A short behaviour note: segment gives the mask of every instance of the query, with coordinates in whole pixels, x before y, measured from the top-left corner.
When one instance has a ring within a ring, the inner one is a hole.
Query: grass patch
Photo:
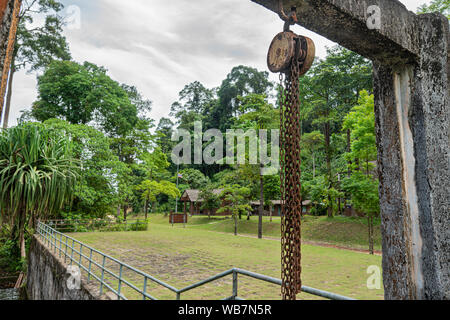
[[[367,219],[363,218],[342,217],[338,216],[333,218],[310,216],[304,216],[302,222],[302,238],[307,242],[316,242],[356,249],[368,249],[368,232]],[[215,217],[193,216],[188,219],[187,227],[211,231],[226,233],[234,233],[234,221],[229,217]],[[267,237],[280,238],[280,225],[281,219],[278,217],[273,217],[272,223],[269,217],[263,217],[263,236]],[[254,216],[248,221],[245,217],[238,221],[238,233],[244,235],[249,235],[256,236],[258,231],[258,217]],[[381,241],[380,220],[376,219],[374,229],[375,233],[374,246],[375,250],[381,250]],[[169,225],[169,218],[161,214],[150,215],[151,224]],[[184,226],[176,224],[176,228]]]
[[[278,278],[281,274],[280,259],[280,242],[268,239],[261,240],[211,232],[205,226],[213,227],[228,222],[229,219],[218,218],[210,226],[204,223],[192,224],[186,228],[169,226],[168,217],[161,216],[150,216],[149,231],[128,233],[124,232],[110,233],[79,233],[72,236],[120,260],[178,288],[182,288],[234,267],[240,268]],[[372,265],[381,266],[381,257],[350,251],[307,245],[302,245],[303,281],[305,285],[359,299],[383,299],[383,290],[368,290],[366,284],[368,276],[365,270]],[[280,287],[248,278],[239,275],[239,296],[248,299],[280,299]],[[231,295],[232,281],[231,276],[183,294],[181,299],[221,299]],[[160,299],[175,299],[175,294],[154,284],[148,286],[148,293]],[[144,281],[131,273],[126,278],[141,289]],[[123,293],[130,298],[138,299],[141,297],[126,289]],[[319,299],[311,295],[301,294],[300,299]]]

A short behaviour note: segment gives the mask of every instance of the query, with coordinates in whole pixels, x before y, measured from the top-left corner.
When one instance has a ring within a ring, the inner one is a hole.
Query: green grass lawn
[[[368,249],[368,233],[367,220],[364,218],[335,217],[331,219],[327,217],[304,216],[303,220],[302,229],[302,237],[305,242],[315,242],[357,249]],[[188,218],[187,228],[192,227],[198,229],[229,233],[234,233],[234,222],[231,218],[215,217],[194,216]],[[274,217],[271,223],[269,217],[263,217],[263,235],[267,237],[280,238],[280,217]],[[258,216],[253,216],[248,222],[245,216],[238,223],[238,234],[257,236],[258,224]],[[380,223],[378,219],[375,226],[375,241],[374,246],[375,250],[381,251],[381,240]],[[169,217],[159,214],[150,216],[150,223],[166,225],[169,223]],[[176,225],[176,227],[182,227],[182,225]]]
[[[216,217],[209,226],[200,220],[203,218],[191,220],[189,227],[183,228],[179,226],[171,227],[168,222],[168,217],[152,216],[148,231],[138,232],[86,233],[72,234],[75,238],[124,262],[178,288],[182,288],[234,267],[240,268],[270,276],[280,278],[280,241],[271,239],[258,239],[246,237],[237,237],[231,234],[212,232],[207,227],[214,228],[224,222]],[[329,291],[359,299],[383,299],[383,290],[368,290],[366,284],[368,277],[366,270],[371,265],[381,266],[381,257],[351,251],[303,244],[302,249],[302,261],[303,285]],[[280,287],[239,275],[239,296],[246,299],[281,299]],[[231,276],[196,289],[182,295],[181,299],[221,299],[232,295],[232,280]],[[148,293],[159,299],[174,299],[175,295],[168,290],[152,284],[148,286]],[[144,279],[124,270],[124,277],[142,289]],[[129,298],[140,299],[140,297],[125,289],[124,294]],[[299,299],[319,299],[311,295],[300,294]],[[112,264],[107,264],[108,268],[116,272],[119,270]],[[112,285],[117,285],[116,281],[108,277]]]

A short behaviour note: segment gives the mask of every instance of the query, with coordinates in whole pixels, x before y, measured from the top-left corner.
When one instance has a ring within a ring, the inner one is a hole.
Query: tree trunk
[[[273,212],[273,207],[271,204],[269,208],[270,214],[270,222],[272,222]]]
[[[25,213],[21,213],[21,215],[19,223],[19,244],[20,248],[21,258],[24,259],[26,258],[25,239],[25,223],[26,215]]]
[[[149,199],[147,198],[145,202],[145,210],[144,208],[145,212],[145,218],[147,221],[148,217],[148,211]]]
[[[234,214],[234,221],[235,219],[234,223],[235,221],[234,230],[234,235],[237,236],[237,216],[238,215]]]
[[[12,94],[12,88],[15,71],[14,64],[14,59],[15,61],[14,57],[11,66],[10,77],[8,83],[8,88],[6,101],[4,117],[3,124],[3,128],[6,129],[8,128],[9,115],[10,113]]]
[[[120,204],[118,204],[117,209],[117,218],[121,217],[120,216],[121,207]]]
[[[369,240],[369,250],[371,255],[374,255],[374,240],[373,229],[374,231],[373,224],[373,217],[370,213],[368,216]]]
[[[351,131],[349,128],[347,131],[347,153],[350,153],[351,151]],[[351,171],[352,161],[351,158],[348,162],[348,177],[352,176],[351,175]]]
[[[263,168],[263,164],[261,164],[260,169],[260,202],[259,213],[258,232],[258,238],[261,239],[262,239],[263,233],[263,229],[262,227],[263,221],[264,199],[264,192],[263,177],[262,172]]]
[[[313,179],[315,179],[316,169],[315,160],[315,156],[314,152],[312,152],[312,156],[313,168]]]
[[[124,217],[124,221],[128,220],[127,219],[127,214],[128,206],[127,205],[123,205]]]
[[[330,148],[331,130],[330,123],[326,122],[324,126],[325,135],[326,155],[327,171],[328,181],[329,187],[328,185],[329,191],[332,187],[332,183],[331,162],[331,152]],[[332,200],[330,195],[328,195],[329,204],[328,207],[328,216],[329,218],[333,218],[333,207]]]

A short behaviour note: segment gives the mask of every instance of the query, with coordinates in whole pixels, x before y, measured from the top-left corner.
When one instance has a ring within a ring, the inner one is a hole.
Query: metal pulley
[[[314,43],[310,38],[296,34],[289,30],[289,26],[298,22],[296,14],[296,8],[293,7],[289,16],[285,15],[282,5],[280,5],[280,18],[285,21],[284,31],[276,35],[270,46],[267,58],[268,67],[271,72],[276,73],[288,73],[292,63],[299,63],[299,72],[298,76],[304,75],[311,67],[315,58],[315,47]]]

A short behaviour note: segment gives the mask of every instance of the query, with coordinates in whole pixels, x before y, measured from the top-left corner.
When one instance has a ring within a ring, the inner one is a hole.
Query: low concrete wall
[[[26,289],[29,300],[111,300],[111,296],[107,294],[100,296],[97,283],[90,284],[83,278],[81,282],[81,290],[70,290],[67,286],[67,281],[70,275],[67,271],[68,265],[65,264],[63,259],[49,250],[36,236],[33,236],[29,250],[27,280]]]

